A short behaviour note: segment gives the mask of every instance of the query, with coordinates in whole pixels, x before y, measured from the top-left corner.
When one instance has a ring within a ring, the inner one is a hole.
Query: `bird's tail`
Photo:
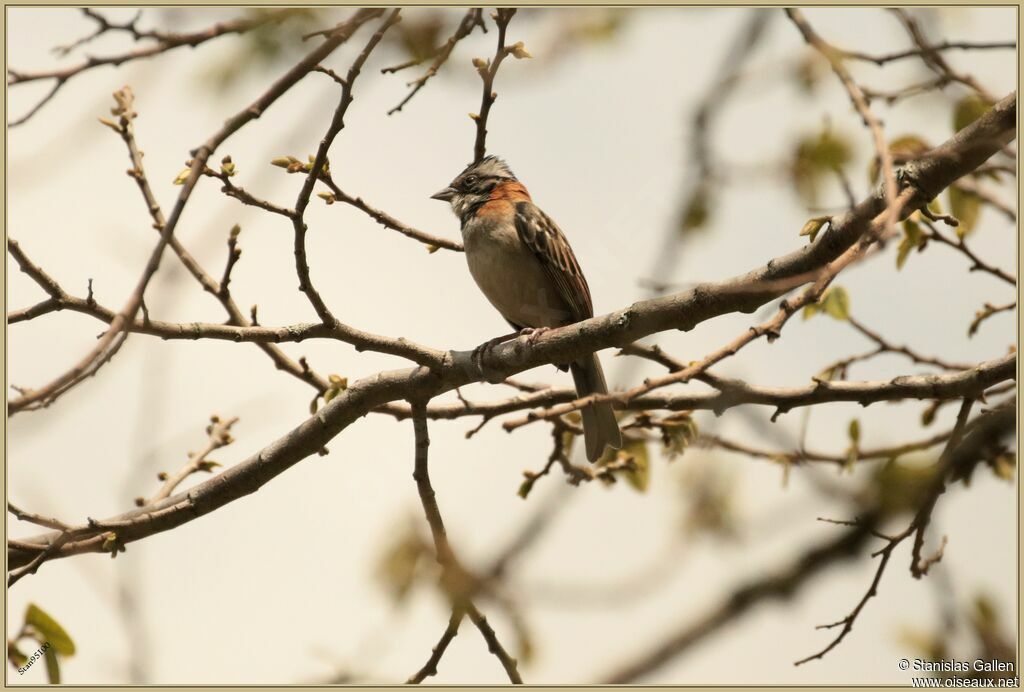
[[[618,449],[622,446],[621,434],[610,402],[604,401],[585,406],[581,411],[587,457],[589,461],[593,462],[600,458],[604,451],[606,445]],[[592,354],[572,363],[570,367],[578,397],[607,393],[607,386],[601,366],[596,354]]]

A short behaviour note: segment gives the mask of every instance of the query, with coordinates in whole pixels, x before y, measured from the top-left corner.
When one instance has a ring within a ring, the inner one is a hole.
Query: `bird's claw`
[[[518,333],[517,338],[524,338],[529,345],[534,345],[537,339],[544,334],[551,331],[552,327],[542,327],[532,328],[528,327],[523,329]]]

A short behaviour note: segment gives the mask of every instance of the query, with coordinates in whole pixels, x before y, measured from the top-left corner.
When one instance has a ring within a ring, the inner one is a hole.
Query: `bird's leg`
[[[471,356],[473,361],[482,372],[484,371],[484,359],[494,347],[500,344],[513,339],[524,337],[528,344],[532,346],[537,338],[543,334],[552,330],[552,327],[526,327],[521,330],[493,338],[476,347],[473,351]]]
[[[493,338],[476,347],[473,351],[471,356],[472,360],[483,373],[484,370],[484,358],[495,346],[499,344],[517,337],[522,333],[518,331]]]

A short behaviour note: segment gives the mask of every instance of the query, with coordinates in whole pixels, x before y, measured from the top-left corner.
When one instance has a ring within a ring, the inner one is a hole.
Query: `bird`
[[[469,165],[445,188],[430,197],[448,203],[455,215],[460,219],[464,250],[471,275],[484,295],[516,332],[489,342],[484,347],[514,336],[525,335],[533,338],[547,330],[568,325],[593,317],[592,300],[589,287],[568,240],[553,220],[534,203],[525,185],[517,179],[503,159],[490,155]],[[606,447],[622,448],[622,437],[610,401],[599,401],[582,408],[581,413],[587,459],[593,463],[602,457]],[[607,384],[597,354],[589,354],[568,364],[578,397],[607,393]],[[564,371],[566,364],[557,364]]]

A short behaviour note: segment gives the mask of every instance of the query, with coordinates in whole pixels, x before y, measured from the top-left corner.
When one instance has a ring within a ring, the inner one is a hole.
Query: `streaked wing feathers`
[[[555,223],[532,202],[522,201],[515,204],[515,227],[522,242],[536,254],[563,300],[572,312],[575,321],[579,321],[593,316],[592,300],[587,282],[567,240]]]

